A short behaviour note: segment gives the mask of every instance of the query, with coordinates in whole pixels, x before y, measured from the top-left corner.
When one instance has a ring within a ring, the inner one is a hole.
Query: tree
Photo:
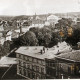
[[[20,42],[24,45],[30,46],[34,46],[37,45],[38,41],[36,37],[35,33],[31,32],[33,31],[29,31],[27,32],[21,37]]]
[[[49,44],[49,47],[53,47],[54,45],[58,45],[57,44],[60,40],[57,32],[52,32],[52,33],[51,37],[52,35],[51,40]]]
[[[3,52],[3,47],[0,43],[0,57],[4,55]]]
[[[34,34],[35,32],[36,37],[38,37],[38,33],[40,32],[40,28],[37,27],[33,27],[28,30],[33,32]]]
[[[38,37],[37,35],[38,43],[39,45],[43,45],[44,43],[44,34],[43,36],[42,32],[38,32]]]
[[[44,35],[44,42],[45,42],[44,44],[47,48],[48,46],[51,41],[51,36],[52,38],[51,34],[48,33]]]
[[[10,52],[10,46],[11,42],[8,40],[9,41],[5,41],[3,45],[3,53],[6,54]]]
[[[68,36],[66,40],[67,44],[68,42],[69,44],[74,46],[78,44],[77,43],[80,41],[80,37],[79,33],[80,35],[80,30],[79,29],[75,29],[73,32],[72,36]]]
[[[58,23],[56,25],[57,28],[61,29],[62,28],[66,29],[66,26],[71,26],[72,22],[72,19],[68,18],[70,19],[65,18],[61,18],[63,19],[58,20]]]

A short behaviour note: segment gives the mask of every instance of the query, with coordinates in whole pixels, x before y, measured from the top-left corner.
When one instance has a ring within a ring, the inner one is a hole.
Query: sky
[[[79,12],[80,10],[80,0],[0,0],[0,15],[17,16],[15,15],[34,15],[35,13],[38,14],[55,13],[59,13],[74,12]]]

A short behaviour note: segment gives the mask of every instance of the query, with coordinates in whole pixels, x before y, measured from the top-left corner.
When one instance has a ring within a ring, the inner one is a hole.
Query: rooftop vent
[[[33,49],[36,50],[37,50],[37,48]]]
[[[43,47],[43,50],[45,54],[45,47]]]
[[[24,50],[28,50],[30,48],[28,47]]]
[[[41,50],[41,54],[43,54],[43,50]]]

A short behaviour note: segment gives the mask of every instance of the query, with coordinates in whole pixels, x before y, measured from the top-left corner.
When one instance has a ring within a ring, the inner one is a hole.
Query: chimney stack
[[[45,47],[43,47],[43,50],[45,54]]]
[[[41,54],[43,54],[43,50],[41,50]]]

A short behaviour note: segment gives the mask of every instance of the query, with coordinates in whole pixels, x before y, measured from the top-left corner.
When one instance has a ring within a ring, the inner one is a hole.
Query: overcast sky
[[[80,11],[80,1],[78,0],[0,0],[0,15],[32,15],[36,13],[36,14],[40,14],[53,13],[60,13],[63,12],[61,13],[66,12],[76,12]],[[79,1],[79,5],[78,3]]]

